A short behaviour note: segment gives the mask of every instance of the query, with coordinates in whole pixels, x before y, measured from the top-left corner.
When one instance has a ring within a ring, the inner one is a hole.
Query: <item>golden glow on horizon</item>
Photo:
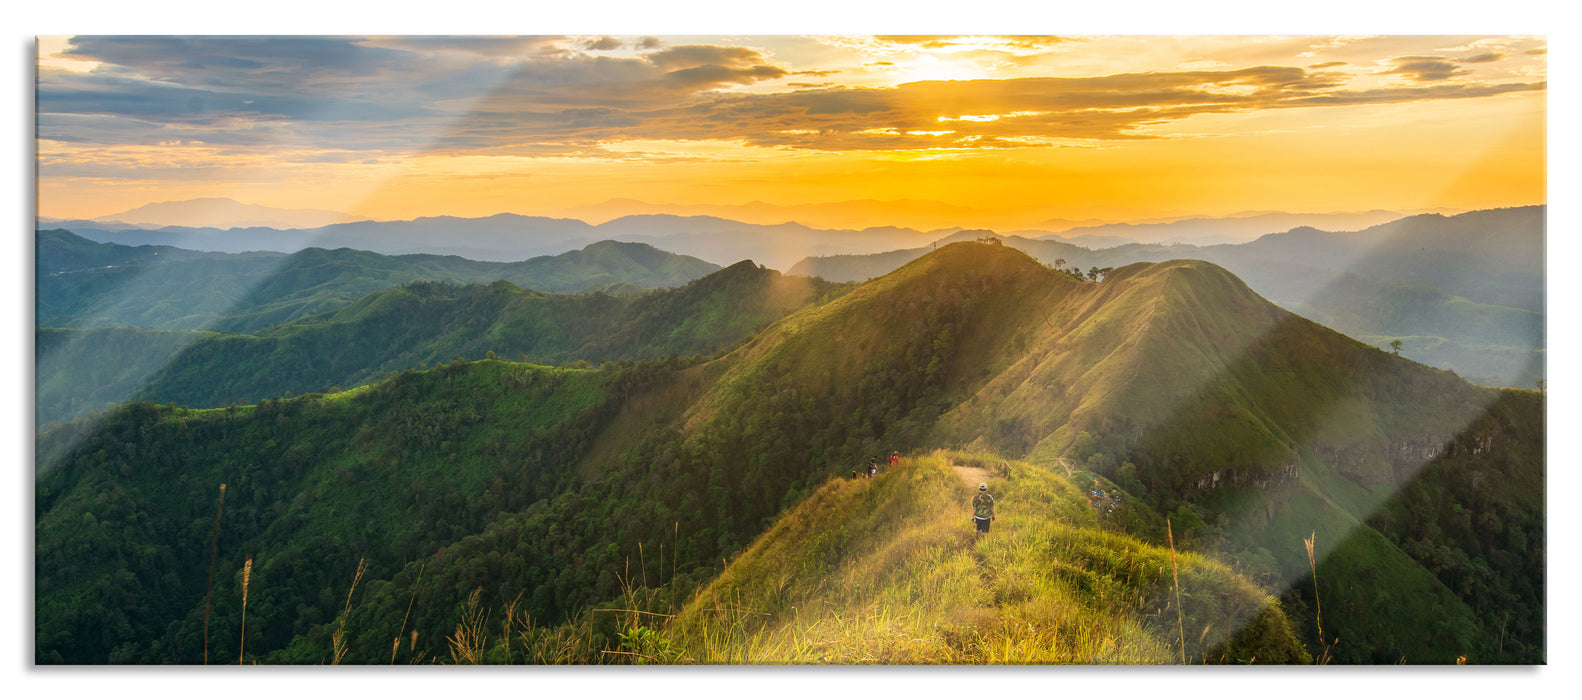
[[[1013,38],[822,38],[820,53],[803,51],[812,39],[777,49],[774,64],[818,72],[816,86],[793,73],[732,92],[721,86],[707,94],[770,96],[807,91],[805,105],[781,113],[755,138],[717,138],[681,119],[644,135],[520,143],[510,148],[413,152],[336,143],[317,147],[291,127],[238,118],[181,126],[154,143],[95,144],[49,138],[48,128],[39,129],[39,215],[62,218],[103,216],[157,201],[219,196],[281,208],[329,209],[380,220],[440,215],[545,214],[622,198],[679,206],[746,204],[813,205],[859,200],[936,202],[956,213],[918,212],[908,220],[850,218],[847,225],[1032,227],[1051,218],[1120,220],[1175,215],[1223,215],[1250,210],[1331,211],[1515,206],[1545,202],[1545,94],[1543,89],[1460,99],[1390,98],[1371,103],[1262,107],[1254,103],[1273,82],[1223,81],[1191,86],[1194,97],[1171,97],[1170,86],[1143,86],[1161,95],[1154,105],[1092,101],[1067,112],[1023,100],[1018,83],[971,81],[1059,73],[1095,80],[1167,70],[1233,71],[1280,64],[1346,83],[1355,94],[1406,94],[1427,86],[1449,93],[1463,75],[1490,71],[1486,85],[1543,79],[1544,64],[1521,38],[1497,37],[1461,42],[1402,37],[1399,49],[1368,48],[1380,38],[1343,37],[1303,43],[1288,37],[1177,37],[1019,41]],[[39,38],[40,71],[78,72],[96,62],[59,57],[64,38]],[[879,92],[856,92],[849,113],[816,102],[846,84],[848,90],[897,91],[888,105],[861,101]],[[256,146],[208,143],[204,133],[257,133]],[[1249,107],[1168,114],[1213,99],[1247,100]],[[746,70],[746,49],[689,48],[728,57],[733,70]],[[489,118],[481,118],[482,129],[457,131],[465,139],[493,138]],[[813,118],[827,114],[852,115],[837,130]],[[1407,61],[1431,50],[1457,60]],[[1088,136],[1083,122],[1120,126]]]

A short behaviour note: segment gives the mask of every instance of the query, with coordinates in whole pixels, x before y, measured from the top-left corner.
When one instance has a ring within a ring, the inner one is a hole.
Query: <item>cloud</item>
[[[945,49],[973,48],[1023,53],[1028,52],[1043,52],[1055,47],[1077,40],[1073,38],[1049,35],[875,35],[874,39],[886,43],[928,50]]]
[[[1508,57],[1507,53],[1501,50],[1494,50],[1461,59],[1460,63],[1487,63],[1500,61]]]
[[[682,69],[710,65],[734,68],[739,68],[764,64],[765,60],[761,53],[754,49],[738,46],[696,45],[676,45],[643,56],[647,61],[664,70]]]
[[[1156,127],[1203,114],[1469,98],[1545,88],[1544,83],[1474,84],[1450,80],[1470,72],[1461,64],[1486,62],[1482,53],[1458,61],[1431,54],[1390,58],[1381,73],[1407,77],[1406,86],[1372,90],[1348,90],[1349,74],[1330,70],[1357,62],[1327,61],[1308,66],[1258,65],[1235,69],[1120,73],[1111,75],[913,82],[892,87],[858,87],[828,83],[771,83],[785,77],[836,75],[836,69],[794,70],[747,46],[694,43],[668,46],[651,36],[634,40],[600,36],[575,38],[85,37],[72,40],[72,53],[103,63],[89,74],[41,69],[37,88],[40,142],[118,145],[199,142],[237,148],[324,148],[343,158],[420,153],[508,153],[537,156],[604,157],[604,145],[626,140],[708,140],[804,150],[890,150],[920,148],[1016,148],[1076,141],[1091,143],[1161,138]],[[888,39],[916,46],[966,46],[965,38],[916,36]],[[1000,45],[1053,46],[1067,39],[999,37]],[[637,49],[631,55],[592,54],[620,46]]]
[[[1477,86],[1451,84],[1369,91],[1343,91],[1340,76],[1291,67],[1265,66],[1237,70],[1126,74],[1102,77],[920,82],[889,88],[827,87],[768,93],[712,93],[682,104],[658,100],[626,107],[527,110],[507,115],[500,111],[489,124],[440,143],[444,147],[486,147],[490,142],[559,143],[578,148],[627,139],[738,141],[757,146],[825,151],[939,148],[1018,148],[1072,140],[1095,142],[1162,138],[1152,128],[1196,115],[1350,104],[1383,104],[1435,99],[1458,99],[1545,88],[1542,83]]]
[[[604,36],[594,39],[590,39],[582,43],[581,47],[586,50],[605,51],[615,50],[620,48],[624,45],[619,39],[609,36]]]
[[[1410,56],[1392,59],[1395,66],[1389,70],[1379,71],[1383,74],[1394,74],[1407,76],[1413,80],[1422,82],[1447,80],[1471,72],[1460,68],[1456,62],[1439,56]]]

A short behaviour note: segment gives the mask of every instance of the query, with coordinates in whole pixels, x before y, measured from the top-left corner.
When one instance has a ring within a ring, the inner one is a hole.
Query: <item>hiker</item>
[[[978,487],[979,493],[974,496],[971,502],[971,507],[974,514],[973,520],[976,526],[975,539],[981,539],[982,535],[990,531],[990,523],[994,518],[994,499],[988,494],[986,483],[980,483]]]
[[[889,459],[889,464],[891,469],[894,469],[899,459],[898,451],[893,451]]]
[[[871,475],[876,476],[879,470],[879,468],[876,455],[870,458],[870,463],[869,467]]]

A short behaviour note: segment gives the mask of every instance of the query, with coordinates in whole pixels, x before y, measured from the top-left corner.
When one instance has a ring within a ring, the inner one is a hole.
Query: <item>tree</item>
[[[1390,347],[1395,355],[1399,355],[1403,344],[1400,339],[1393,339],[1389,344]]]

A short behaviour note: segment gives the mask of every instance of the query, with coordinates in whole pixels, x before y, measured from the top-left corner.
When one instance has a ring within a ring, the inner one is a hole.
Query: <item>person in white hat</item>
[[[995,518],[994,507],[994,498],[988,493],[986,483],[979,483],[978,492],[971,501],[971,508],[973,512],[973,520],[976,526],[976,538],[981,539],[982,535],[990,531],[990,523]]]

